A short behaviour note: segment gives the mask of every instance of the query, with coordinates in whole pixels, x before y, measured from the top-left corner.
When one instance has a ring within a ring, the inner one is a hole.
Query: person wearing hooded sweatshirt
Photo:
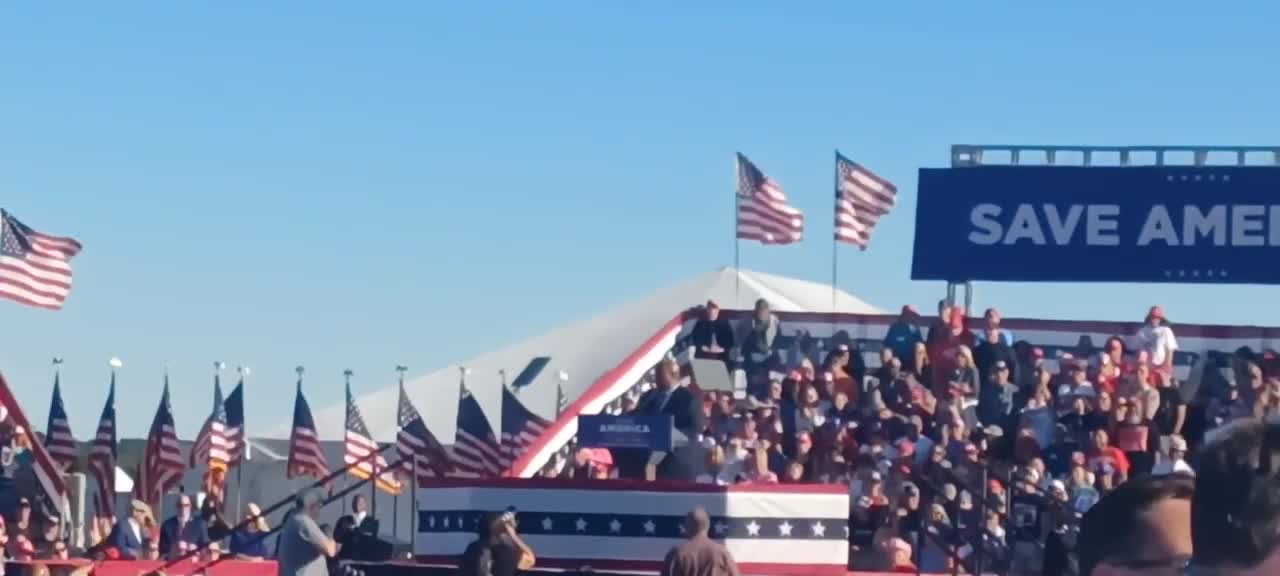
[[[911,306],[903,306],[900,316],[896,321],[889,326],[884,341],[884,346],[892,350],[895,357],[902,359],[908,359],[913,357],[916,343],[924,342],[918,324],[919,316]]]

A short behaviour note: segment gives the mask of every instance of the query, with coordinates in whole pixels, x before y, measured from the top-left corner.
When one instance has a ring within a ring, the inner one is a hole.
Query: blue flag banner
[[[669,453],[673,448],[673,418],[669,415],[630,415],[624,416],[602,415],[583,415],[578,417],[578,444],[585,447],[602,448],[640,448]]]
[[[1280,168],[1267,166],[1160,166],[1140,167],[992,166],[920,170],[912,277],[916,280],[965,280],[1246,284],[1280,284],[1280,267],[1272,265],[1280,255]]]

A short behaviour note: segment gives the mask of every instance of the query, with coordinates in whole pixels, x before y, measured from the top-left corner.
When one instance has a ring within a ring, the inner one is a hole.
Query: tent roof
[[[833,293],[830,285],[747,270],[723,268],[669,286],[605,312],[459,363],[472,371],[466,382],[498,434],[501,400],[499,370],[515,376],[535,357],[550,357],[550,361],[533,381],[519,390],[519,399],[533,412],[551,421],[555,415],[559,371],[568,373],[564,392],[570,402],[587,390],[595,380],[643,344],[647,338],[682,311],[714,299],[726,308],[749,308],[759,297],[768,300],[774,310],[785,312],[832,312]],[[405,381],[406,391],[432,431],[444,443],[451,444],[455,433],[459,371],[456,365]],[[398,388],[393,385],[355,398],[375,440],[393,442],[397,432]],[[317,409],[313,416],[322,440],[341,440],[345,419],[345,402]],[[838,313],[874,314],[883,312],[852,295],[838,289],[835,294]],[[269,429],[266,438],[288,438],[291,425],[289,420]]]

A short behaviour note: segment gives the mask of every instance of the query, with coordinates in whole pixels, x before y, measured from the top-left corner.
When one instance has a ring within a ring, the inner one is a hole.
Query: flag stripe
[[[476,399],[463,385],[460,392],[455,441],[451,458],[457,475],[468,477],[490,477],[497,476],[504,470],[501,461],[500,444],[487,417]]]
[[[370,459],[366,458],[379,450],[378,443],[372,439],[352,394],[348,382],[347,395],[344,462],[349,465],[356,464],[347,470],[352,475],[365,480],[377,471],[378,477],[376,484],[379,489],[397,495],[401,490],[401,485],[394,475],[395,470],[391,468],[383,456],[379,454]]]
[[[872,230],[882,216],[887,215],[896,203],[897,187],[858,164],[847,159],[837,153],[836,169],[837,173],[834,238],[838,241],[852,244],[864,249],[869,245]]]
[[[290,478],[301,476],[310,476],[318,479],[327,475],[328,466],[320,446],[312,414],[301,388],[302,382],[300,377],[296,387],[294,415],[290,440],[286,476]]]
[[[170,402],[170,386],[166,374],[161,400],[152,423],[144,452],[142,466],[143,480],[135,483],[135,493],[141,499],[153,505],[158,504],[164,494],[177,487],[185,470],[185,463],[181,457],[181,453],[174,425],[174,420]]]
[[[114,514],[116,453],[115,408],[114,402],[115,378],[113,373],[111,380],[108,397],[102,411],[98,427],[88,458],[88,466],[97,486],[94,500],[97,517],[111,518]]]
[[[788,203],[785,193],[775,181],[765,175],[742,154],[737,154],[738,173],[737,196],[736,233],[738,238],[755,240],[765,244],[789,244],[802,240],[804,221],[802,213]]]
[[[0,211],[0,296],[28,305],[53,309],[60,309],[69,293],[72,281],[72,273],[69,260],[79,252],[81,246],[74,239],[49,236],[32,230],[5,211]]]
[[[58,510],[63,510],[66,487],[58,468],[42,444],[34,438],[33,430],[12,393],[5,379],[0,375],[0,423],[11,418],[15,427],[21,427],[25,434],[31,435],[30,450],[34,463],[33,470],[42,491]]]

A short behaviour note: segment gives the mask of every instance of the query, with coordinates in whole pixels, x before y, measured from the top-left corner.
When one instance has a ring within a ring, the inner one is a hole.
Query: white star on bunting
[[[779,531],[781,536],[786,537],[790,537],[793,527],[788,521],[784,520],[782,524],[779,525]]]
[[[825,525],[821,522],[815,522],[812,526],[812,532],[815,537],[825,537]]]
[[[718,535],[723,535],[726,531],[728,527],[725,523],[721,522],[717,522],[714,527],[714,532]]]
[[[615,518],[609,523],[610,532],[615,533],[620,533],[621,527],[621,522]]]
[[[541,525],[544,531],[548,531],[552,530],[553,526],[553,520],[549,517],[544,517],[541,523]]]
[[[585,531],[589,523],[579,516],[575,523],[577,532],[585,532]]]
[[[749,536],[759,536],[759,532],[761,527],[754,519],[746,526]]]
[[[656,525],[651,519],[647,519],[645,523],[642,525],[644,530],[646,534],[654,534],[656,530]]]

